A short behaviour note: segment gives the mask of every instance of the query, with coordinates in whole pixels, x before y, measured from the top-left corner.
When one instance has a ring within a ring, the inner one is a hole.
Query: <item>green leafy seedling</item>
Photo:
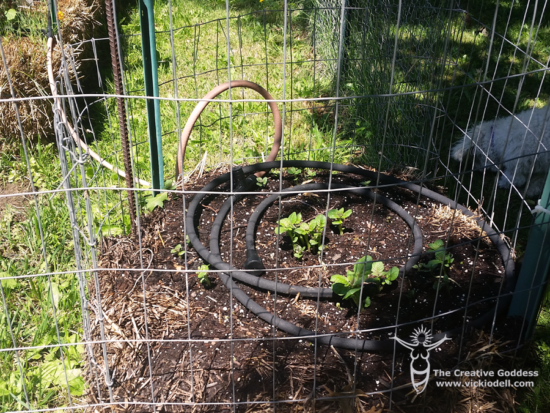
[[[302,258],[305,250],[312,252],[312,247],[314,247],[316,251],[320,250],[322,242],[322,235],[326,220],[324,216],[320,214],[310,221],[308,222],[302,222],[302,217],[301,213],[293,212],[289,217],[279,220],[278,225],[275,229],[275,234],[281,234],[286,233],[291,240],[295,257],[299,259]]]
[[[298,177],[302,172],[303,171],[299,168],[291,167],[287,169],[287,173],[294,176],[295,179],[299,178]]]
[[[313,220],[309,222],[309,242],[310,246],[315,247],[319,251],[322,245],[322,236],[324,228],[326,224],[326,219],[324,215],[318,214]]]
[[[210,279],[208,278],[208,274],[209,266],[210,265],[204,264],[198,267],[197,276],[201,284],[206,287],[210,287],[211,285]]]
[[[331,277],[332,286],[331,287],[335,294],[339,295],[345,299],[352,299],[359,308],[359,303],[361,288],[366,283],[372,283],[376,284],[379,290],[385,285],[390,285],[399,276],[399,271],[397,267],[393,267],[387,271],[384,270],[384,266],[382,262],[372,262],[372,257],[366,256],[360,259],[354,266],[352,271],[347,271],[347,276],[340,275],[336,274]],[[367,296],[362,303],[362,307],[367,308],[371,303],[371,298]]]
[[[301,213],[293,212],[289,217],[279,220],[278,225],[275,229],[275,234],[281,234],[286,233],[291,240],[294,252],[294,256],[297,258],[302,258],[304,248],[300,243],[300,234],[297,232],[300,226],[302,219]]]
[[[176,255],[179,257],[183,256],[185,253],[185,251],[181,244],[177,244],[171,251],[171,253]]]
[[[352,271],[347,270],[347,276],[336,274],[331,277],[330,281],[333,283],[331,287],[335,294],[339,295],[344,299],[352,299],[355,305],[359,307],[360,292],[363,284],[363,278],[366,280],[371,272],[372,266],[372,257],[366,256],[360,259],[354,266]],[[370,297],[368,300],[364,300],[362,306],[366,308],[370,305]]]
[[[384,270],[384,266],[382,262],[374,262],[372,266],[371,274],[371,278],[378,281],[377,282],[381,288],[384,285],[389,285],[399,276],[399,271],[397,267],[393,267],[387,271]]]
[[[257,177],[256,180],[256,184],[261,188],[267,185],[267,177]]]
[[[306,176],[311,179],[315,177],[316,177],[317,174],[315,170],[311,169],[307,168],[309,169],[306,169]]]
[[[452,287],[451,282],[456,282],[449,277],[447,271],[452,266],[454,259],[451,253],[447,253],[444,248],[444,244],[443,240],[439,239],[428,245],[428,251],[435,254],[435,258],[431,260],[426,264],[420,263],[412,267],[422,271],[434,274],[435,277],[433,288],[437,290],[439,283],[448,293]],[[441,271],[442,275],[435,275],[440,273]]]
[[[344,207],[340,209],[333,209],[328,211],[328,217],[332,220],[332,224],[338,227],[340,235],[344,234],[343,233],[343,222],[352,214],[352,210],[350,210],[344,211]]]
[[[298,244],[294,246],[293,247],[293,254],[295,258],[300,259],[303,257],[303,254],[305,250],[305,248]]]
[[[309,251],[311,249],[311,245],[309,241],[309,238],[310,228],[309,224],[304,222],[300,224],[300,225],[295,231],[298,236],[297,241]]]
[[[321,244],[322,233],[325,225],[326,221],[325,217],[320,214],[313,219],[307,223],[301,223],[299,227],[296,230],[296,234],[297,233],[302,244],[306,248],[311,252],[311,247],[313,246],[319,248]]]
[[[296,230],[299,226],[301,222],[302,218],[301,213],[293,212],[289,217],[280,219],[278,225],[275,229],[275,234],[281,234],[286,233],[291,239],[293,243],[297,242]]]
[[[371,182],[372,181],[368,180],[366,181],[360,182],[361,185],[365,186],[369,186]]]

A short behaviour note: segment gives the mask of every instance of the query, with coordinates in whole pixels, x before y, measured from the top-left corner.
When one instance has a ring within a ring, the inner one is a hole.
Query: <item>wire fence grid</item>
[[[401,388],[411,389],[408,355],[393,337],[423,336],[427,343],[452,336],[452,343],[440,343],[447,360],[432,353],[433,364],[449,368],[468,365],[473,336],[469,324],[483,331],[485,343],[503,343],[507,331],[515,331],[511,344],[499,350],[515,355],[531,320],[527,316],[504,320],[517,275],[514,269],[515,255],[525,247],[532,222],[532,200],[541,198],[548,168],[548,56],[535,52],[548,23],[545,0],[525,7],[513,4],[507,19],[520,8],[524,18],[519,32],[510,30],[499,2],[411,1],[316,0],[305,3],[281,2],[281,8],[255,10],[246,3],[214,5],[211,21],[195,22],[176,0],[155,7],[159,98],[145,96],[139,21],[130,15],[118,16],[116,47],[122,59],[123,95],[117,97],[108,60],[109,38],[94,38],[68,45],[58,34],[54,41],[63,45],[62,64],[54,74],[56,95],[21,97],[14,94],[2,48],[3,69],[8,75],[7,92],[2,92],[1,106],[17,108],[33,98],[52,101],[59,164],[50,166],[62,176],[56,188],[46,190],[37,184],[37,171],[23,127],[19,126],[30,191],[16,194],[29,198],[35,211],[30,230],[36,238],[41,272],[2,270],[2,356],[9,361],[20,392],[17,396],[0,387],[8,411],[91,410],[109,408],[133,411],[284,411],[336,409],[354,412],[371,405],[392,408]],[[174,174],[184,124],[197,104],[214,86],[243,79],[259,84],[271,94],[280,111],[283,134],[277,159],[260,170],[253,165],[266,162],[274,142],[276,121],[267,101],[249,89],[233,87],[211,101],[197,121],[187,147],[183,175]],[[55,337],[50,344],[26,340],[24,330],[41,326],[17,326],[18,312],[9,283],[12,279],[32,289],[36,279],[46,280],[43,309],[55,324]],[[399,266],[399,278],[374,294],[357,287],[357,306],[332,294],[330,277],[356,269],[378,286],[358,261],[369,254],[384,264],[381,272]],[[56,350],[61,362],[52,373],[63,394],[55,406],[39,407],[28,370],[44,349]],[[165,187],[152,192],[147,103],[159,102]],[[318,214],[324,217],[315,244],[300,247],[273,228],[292,211],[302,211],[309,227]],[[55,241],[48,226],[51,209],[66,221],[75,266],[57,270],[48,245]],[[354,227],[347,249],[337,249],[338,227],[329,223],[334,204],[363,211],[364,227]],[[63,281],[75,285],[75,309],[81,328],[74,337],[57,315]],[[134,185],[131,189],[119,172],[124,166],[116,99],[124,98]],[[427,245],[441,239],[444,256],[422,293],[412,287],[438,248]],[[491,266],[494,287],[473,293],[475,274]],[[462,284],[456,283],[444,265],[454,254],[454,267],[470,273]],[[88,50],[85,80],[73,50]],[[400,253],[385,257],[382,232],[388,244],[399,243]],[[86,391],[75,396],[75,375],[85,377]],[[69,352],[82,351],[85,368],[77,368]],[[457,139],[465,137],[463,158],[457,161]],[[467,244],[472,251],[465,264],[458,254]],[[401,232],[393,239],[391,223],[402,220]],[[132,209],[137,215],[133,235],[130,215]],[[534,282],[525,292],[546,288]],[[135,194],[135,205],[128,201],[127,190]],[[299,285],[291,285],[297,272],[302,278]],[[435,224],[427,235],[425,221]],[[256,209],[266,201],[265,215]],[[302,318],[285,320],[285,313]],[[343,319],[337,329],[329,323]]]

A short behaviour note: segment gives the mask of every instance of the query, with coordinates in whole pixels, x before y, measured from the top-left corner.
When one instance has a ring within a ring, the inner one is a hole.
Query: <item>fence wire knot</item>
[[[83,152],[81,155],[81,156],[75,158],[75,162],[79,164],[84,164],[88,161],[90,157],[88,152]]]

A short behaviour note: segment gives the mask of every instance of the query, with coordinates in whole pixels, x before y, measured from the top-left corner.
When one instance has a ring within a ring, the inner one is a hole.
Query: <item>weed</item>
[[[76,266],[72,243],[71,225],[64,199],[56,195],[51,200],[45,197],[39,200],[39,216],[32,204],[25,212],[26,218],[18,222],[9,217],[0,221],[0,251],[7,252],[0,255],[0,274],[3,297],[0,302],[0,348],[13,347],[9,324],[16,335],[20,346],[37,347],[32,349],[18,352],[19,363],[11,350],[0,355],[0,403],[2,411],[9,410],[34,409],[64,406],[67,402],[67,379],[72,398],[83,395],[85,390],[83,375],[82,346],[74,344],[82,340],[79,282],[75,274],[68,272]],[[51,276],[40,276],[45,270],[68,273]],[[35,276],[24,279],[7,278],[27,274]],[[43,259],[42,248],[45,249],[47,262]],[[55,177],[41,177],[45,182]],[[61,348],[56,344],[70,344]],[[42,238],[40,232],[39,221],[42,228]]]
[[[164,206],[164,202],[168,200],[168,194],[167,192],[163,192],[156,195],[157,196],[151,195],[153,194],[147,196],[146,205],[146,209],[150,212],[151,212],[156,208],[163,208]]]
[[[344,234],[343,233],[343,222],[352,214],[352,210],[350,210],[344,211],[344,207],[340,209],[333,209],[328,211],[328,216],[332,221],[332,225],[334,225],[338,227],[340,235]]]

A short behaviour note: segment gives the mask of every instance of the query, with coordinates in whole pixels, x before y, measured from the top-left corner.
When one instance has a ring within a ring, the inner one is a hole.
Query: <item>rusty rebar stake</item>
[[[124,101],[123,97],[116,97],[117,102],[118,116],[120,131],[126,183],[129,206],[129,210],[131,219],[131,230],[134,235],[137,233],[136,222],[136,206],[133,188],[133,177],[130,153],[130,148],[128,134],[128,130],[126,122],[126,113]],[[115,27],[116,23],[114,19],[113,6],[112,0],[105,0],[108,31],[111,57],[114,80],[116,95],[120,96],[124,94],[121,71],[120,58],[118,51]]]

